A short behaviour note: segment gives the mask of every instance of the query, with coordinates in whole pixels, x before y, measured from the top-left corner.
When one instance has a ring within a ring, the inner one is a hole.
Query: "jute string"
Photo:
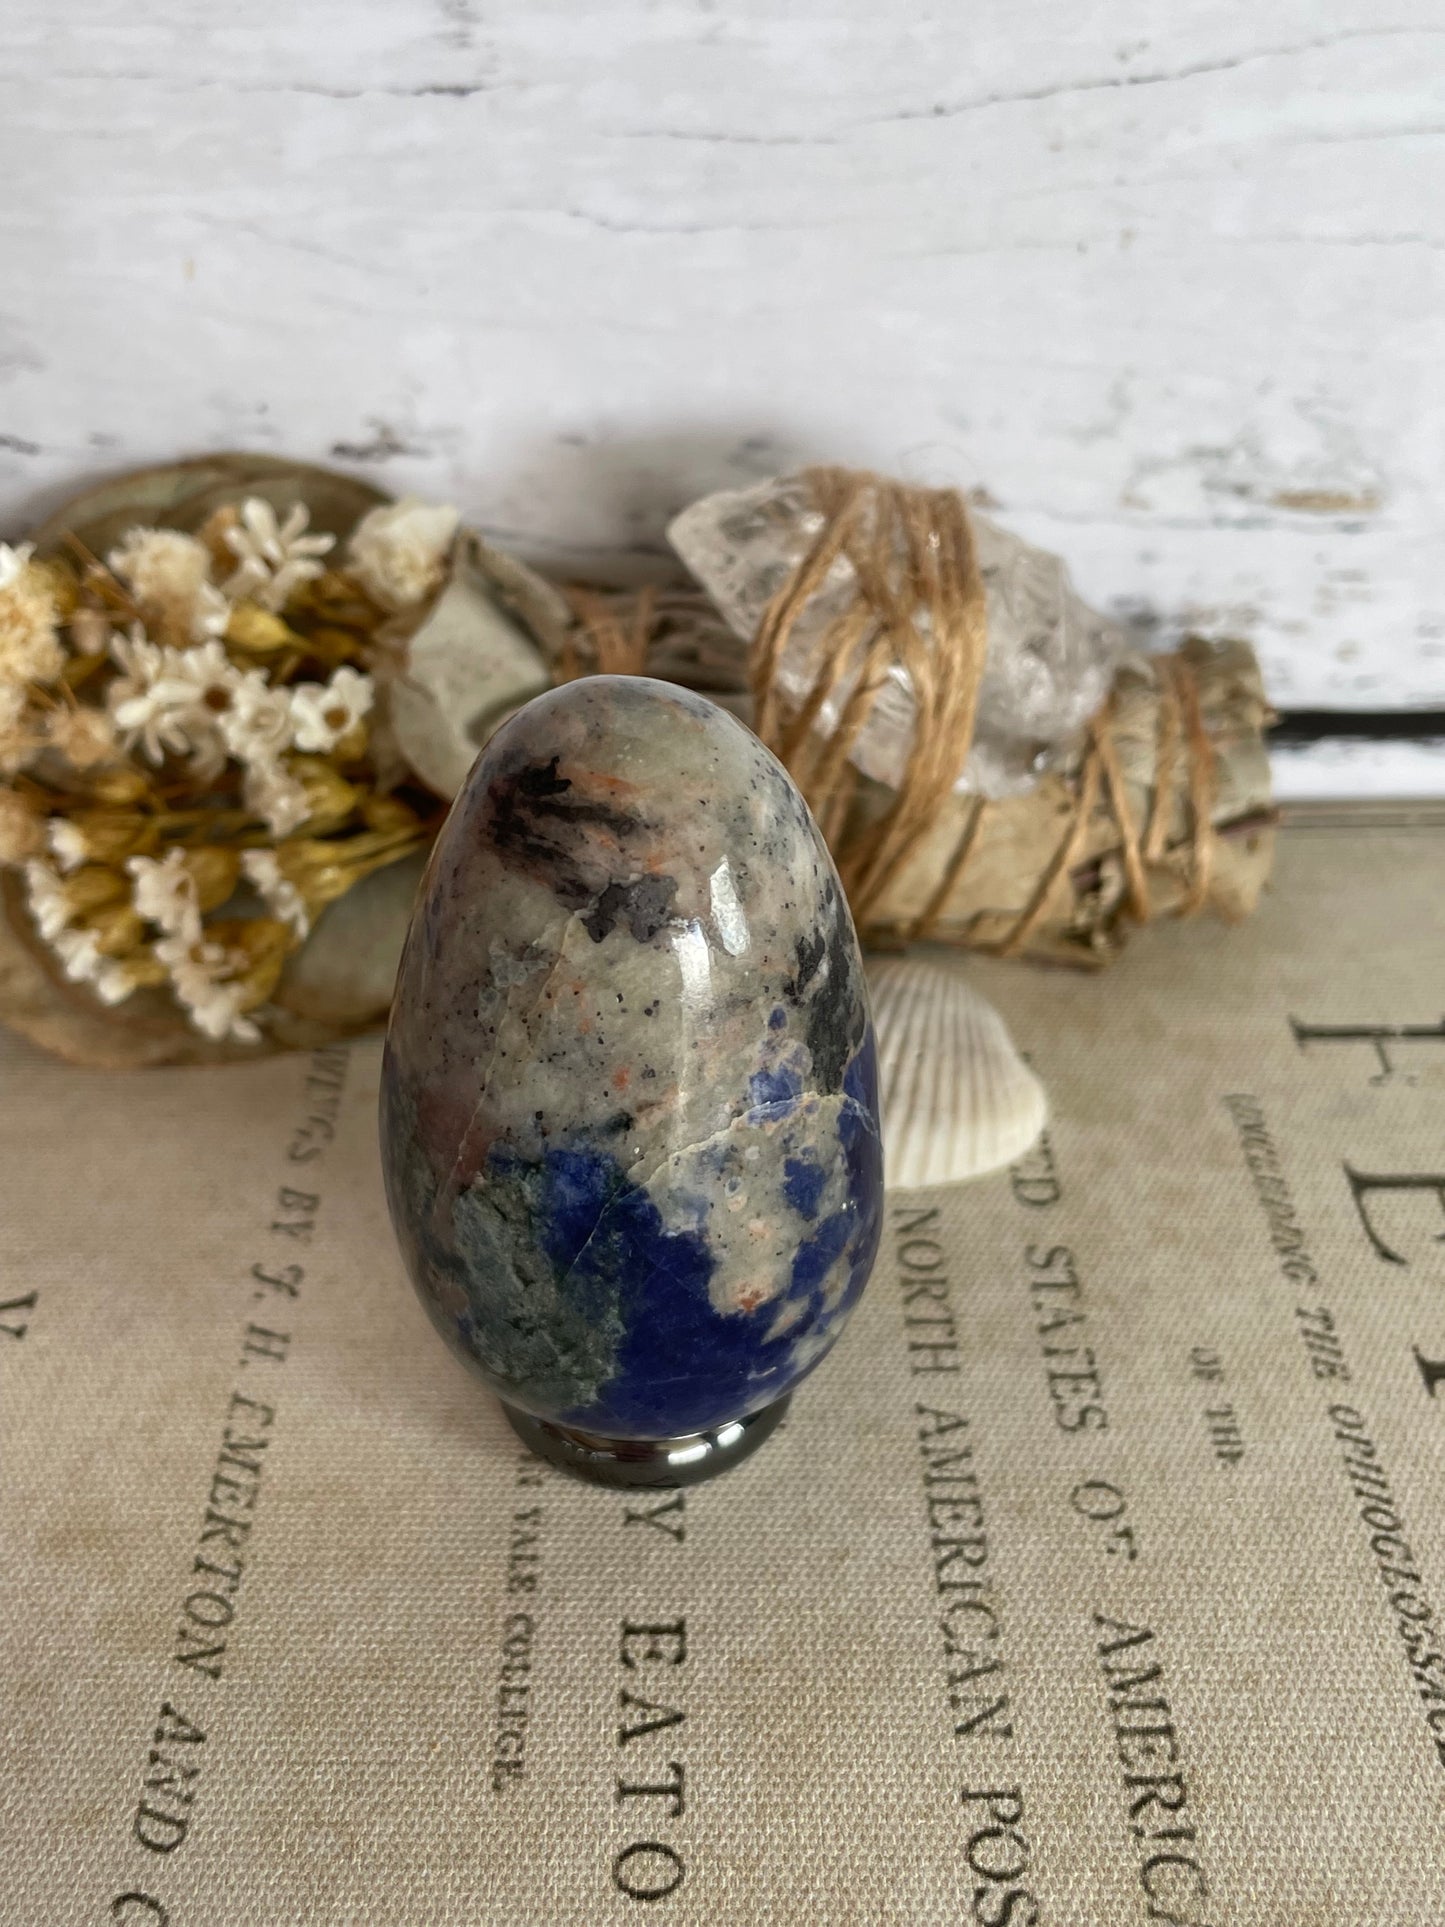
[[[829,842],[858,924],[864,933],[897,872],[914,856],[951,796],[971,745],[988,645],[986,594],[968,511],[958,492],[910,487],[868,472],[821,466],[806,474],[822,522],[815,540],[764,612],[749,653],[755,730],[793,774]],[[1153,792],[1143,825],[1131,807],[1116,739],[1114,699],[1092,719],[1074,784],[1073,807],[1021,910],[994,946],[1003,956],[1021,952],[1046,913],[1054,888],[1079,860],[1101,801],[1117,830],[1127,913],[1142,924],[1154,914],[1147,872],[1165,857],[1181,756],[1186,762],[1188,887],[1177,914],[1193,915],[1207,900],[1213,864],[1216,767],[1193,672],[1181,656],[1156,658],[1158,721]],[[913,740],[901,781],[882,813],[862,822],[850,810],[858,784],[851,753],[887,682],[901,669],[915,702]],[[585,664],[570,642],[558,680],[584,673],[643,673],[652,631],[654,596],[644,589],[625,615],[595,591],[569,592],[594,660]],[[936,929],[975,850],[991,804],[975,797],[931,895],[903,935],[923,939]],[[836,583],[840,562],[851,570],[855,594],[802,648],[798,632],[816,595]],[[796,707],[785,706],[779,681],[783,663],[796,672],[801,654],[811,681]]]

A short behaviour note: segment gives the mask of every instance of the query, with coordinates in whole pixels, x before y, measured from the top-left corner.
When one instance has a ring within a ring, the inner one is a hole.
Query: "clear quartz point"
[[[971,516],[987,598],[989,644],[972,747],[961,760],[957,788],[996,798],[1027,791],[1107,697],[1117,662],[1130,646],[1126,632],[1080,600],[1062,561],[974,512]],[[679,514],[667,530],[672,546],[740,638],[751,639],[768,604],[808,553],[824,525],[803,474],[706,496]],[[905,671],[895,667],[857,740],[851,758],[864,775],[895,789],[900,783],[913,740],[914,695]],[[849,607],[857,590],[854,572],[846,557],[839,558],[798,622],[779,666],[779,682],[787,700],[800,703],[814,681],[814,652],[825,628]],[[831,728],[850,686],[846,681],[819,717],[824,730]]]

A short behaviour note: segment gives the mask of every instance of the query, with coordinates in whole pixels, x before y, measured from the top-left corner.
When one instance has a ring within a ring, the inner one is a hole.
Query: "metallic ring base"
[[[587,1482],[617,1488],[677,1488],[709,1479],[739,1464],[763,1444],[785,1416],[791,1393],[747,1417],[694,1434],[661,1440],[610,1439],[552,1423],[517,1410],[502,1401],[502,1409],[517,1434],[533,1452]]]

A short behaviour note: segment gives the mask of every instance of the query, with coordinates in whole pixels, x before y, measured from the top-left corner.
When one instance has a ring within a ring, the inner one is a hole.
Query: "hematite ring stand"
[[[536,1418],[501,1402],[507,1419],[531,1451],[590,1483],[620,1488],[676,1488],[709,1479],[739,1464],[764,1443],[784,1417],[791,1399],[791,1392],[756,1413],[702,1432],[663,1440],[622,1440],[605,1438]]]

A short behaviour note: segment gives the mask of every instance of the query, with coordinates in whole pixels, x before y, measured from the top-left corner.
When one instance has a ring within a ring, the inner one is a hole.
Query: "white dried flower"
[[[52,710],[47,718],[46,731],[48,745],[59,753],[77,770],[87,770],[107,761],[116,754],[117,744],[114,724],[107,712],[88,706],[74,708],[63,707]]]
[[[100,949],[95,930],[83,928],[61,930],[54,939],[52,946],[62,963],[66,977],[72,982],[89,984],[103,1003],[113,1006],[131,995],[137,985],[136,979],[125,964],[105,955]]]
[[[112,685],[106,696],[115,725],[124,732],[127,749],[139,741],[151,762],[159,764],[167,753],[190,754],[198,777],[213,778],[224,762],[223,727],[245,679],[216,640],[185,651],[161,649],[146,641],[136,625],[129,639],[113,638],[111,653],[128,673]]]
[[[112,716],[128,751],[140,744],[151,763],[164,763],[169,752],[179,753],[191,749],[191,741],[179,727],[168,693],[160,684],[155,684],[141,696],[130,696],[123,701],[115,701],[112,689]]]
[[[67,874],[80,867],[89,860],[89,847],[84,835],[74,823],[58,815],[50,820],[48,826],[48,844],[61,872]]]
[[[132,527],[106,557],[108,566],[131,590],[138,601],[158,606],[177,601],[189,601],[209,579],[210,557],[202,543],[178,530],[150,527]]]
[[[290,925],[298,940],[304,941],[311,929],[310,918],[303,898],[293,883],[283,874],[276,854],[272,851],[256,849],[245,852],[241,859],[242,871],[277,919]]]
[[[393,504],[376,507],[359,522],[348,543],[348,566],[370,596],[384,607],[398,612],[420,603],[440,585],[459,520],[459,510],[447,505],[430,504],[409,496]]]
[[[176,998],[202,1032],[213,1038],[255,1042],[260,1030],[241,1014],[240,1006],[247,989],[237,975],[237,965],[245,966],[245,954],[230,951],[205,936],[196,881],[183,850],[172,847],[163,859],[131,857],[125,865],[133,880],[132,904],[137,913],[163,932],[153,947],[153,955],[168,973]]]
[[[291,716],[288,692],[273,687],[261,671],[234,672],[235,680],[229,691],[229,703],[218,719],[222,737],[232,756],[246,765],[274,762],[291,741]]]
[[[168,969],[177,1001],[185,1008],[198,1029],[216,1041],[258,1042],[261,1034],[258,1026],[242,1014],[240,1007],[246,993],[244,983],[232,975],[233,958],[222,946],[196,938],[193,942],[182,935],[162,939],[153,947],[156,958]]]
[[[374,694],[372,678],[348,665],[337,669],[327,684],[305,683],[294,685],[290,692],[292,740],[297,749],[310,752],[328,752],[358,725],[373,706]]]
[[[282,523],[269,503],[259,498],[248,498],[241,507],[239,524],[224,529],[224,540],[240,564],[224,585],[226,595],[235,600],[248,599],[276,612],[284,608],[297,586],[322,574],[323,566],[316,558],[328,553],[335,541],[334,535],[306,533],[310,513],[303,503],[295,503]]]
[[[164,660],[164,650],[147,638],[143,624],[137,621],[131,624],[128,631],[112,631],[109,638],[109,648],[112,660],[122,672],[122,678],[112,684],[112,689],[122,689],[121,700],[149,689],[159,676]]]
[[[91,981],[92,987],[102,1002],[112,1006],[127,999],[139,986],[139,980],[125,963],[114,959],[102,958],[100,967]]]
[[[173,642],[200,641],[223,634],[230,616],[229,604],[209,580],[210,556],[204,545],[189,535],[172,529],[133,528],[107,557],[108,567],[125,582],[149,619]]]
[[[13,548],[0,543],[0,684],[15,687],[30,682],[51,682],[60,674],[65,654],[58,637],[56,611],[51,588],[43,573],[32,565],[30,545]]]
[[[171,725],[190,752],[195,776],[202,781],[213,780],[225,761],[223,719],[229,714],[244,680],[243,673],[232,663],[220,641],[213,640],[195,648],[171,654],[165,666],[160,686],[171,704]]]
[[[26,862],[24,870],[28,908],[40,934],[45,941],[53,944],[58,935],[71,923],[75,914],[75,907],[63,878],[43,859],[36,857]]]
[[[159,765],[170,752],[180,753],[190,747],[189,740],[181,730],[165,689],[158,683],[143,692],[116,700],[120,684],[113,685],[108,697],[112,715],[128,751],[139,743],[151,763]]]
[[[214,639],[181,652],[169,652],[165,668],[166,679],[186,687],[196,701],[218,715],[231,707],[232,698],[242,679],[242,672],[233,664],[221,642]]]
[[[134,621],[127,632],[113,631],[108,642],[111,658],[122,673],[110,685],[106,693],[107,706],[112,719],[118,726],[142,734],[150,717],[152,692],[161,675],[164,663],[164,651],[147,638],[142,624]],[[128,734],[126,747],[130,746],[135,737]],[[133,724],[122,720],[123,716],[136,719]]]
[[[306,821],[312,806],[305,787],[279,760],[259,759],[248,764],[243,781],[243,799],[248,810],[265,821],[272,834],[279,838],[287,836]]]
[[[88,929],[59,929],[51,940],[53,948],[64,964],[66,975],[74,981],[82,981],[101,960],[96,933]]]
[[[167,936],[192,944],[201,942],[202,924],[196,883],[181,849],[172,847],[161,860],[134,855],[127,860],[126,868],[133,880],[132,905],[140,916],[155,925]]]
[[[233,613],[230,603],[220,589],[210,584],[204,584],[200,590],[193,614],[192,635],[196,641],[218,639],[225,635]]]
[[[239,677],[228,710],[219,718],[221,734],[230,753],[245,766],[242,795],[247,808],[267,822],[274,835],[284,836],[306,819],[310,808],[305,788],[281,761],[282,752],[292,743],[292,721],[289,691],[272,687],[261,671],[250,671]]]
[[[0,786],[0,866],[16,865],[33,856],[38,856],[45,846],[45,818],[30,807],[23,796],[11,789]]]

